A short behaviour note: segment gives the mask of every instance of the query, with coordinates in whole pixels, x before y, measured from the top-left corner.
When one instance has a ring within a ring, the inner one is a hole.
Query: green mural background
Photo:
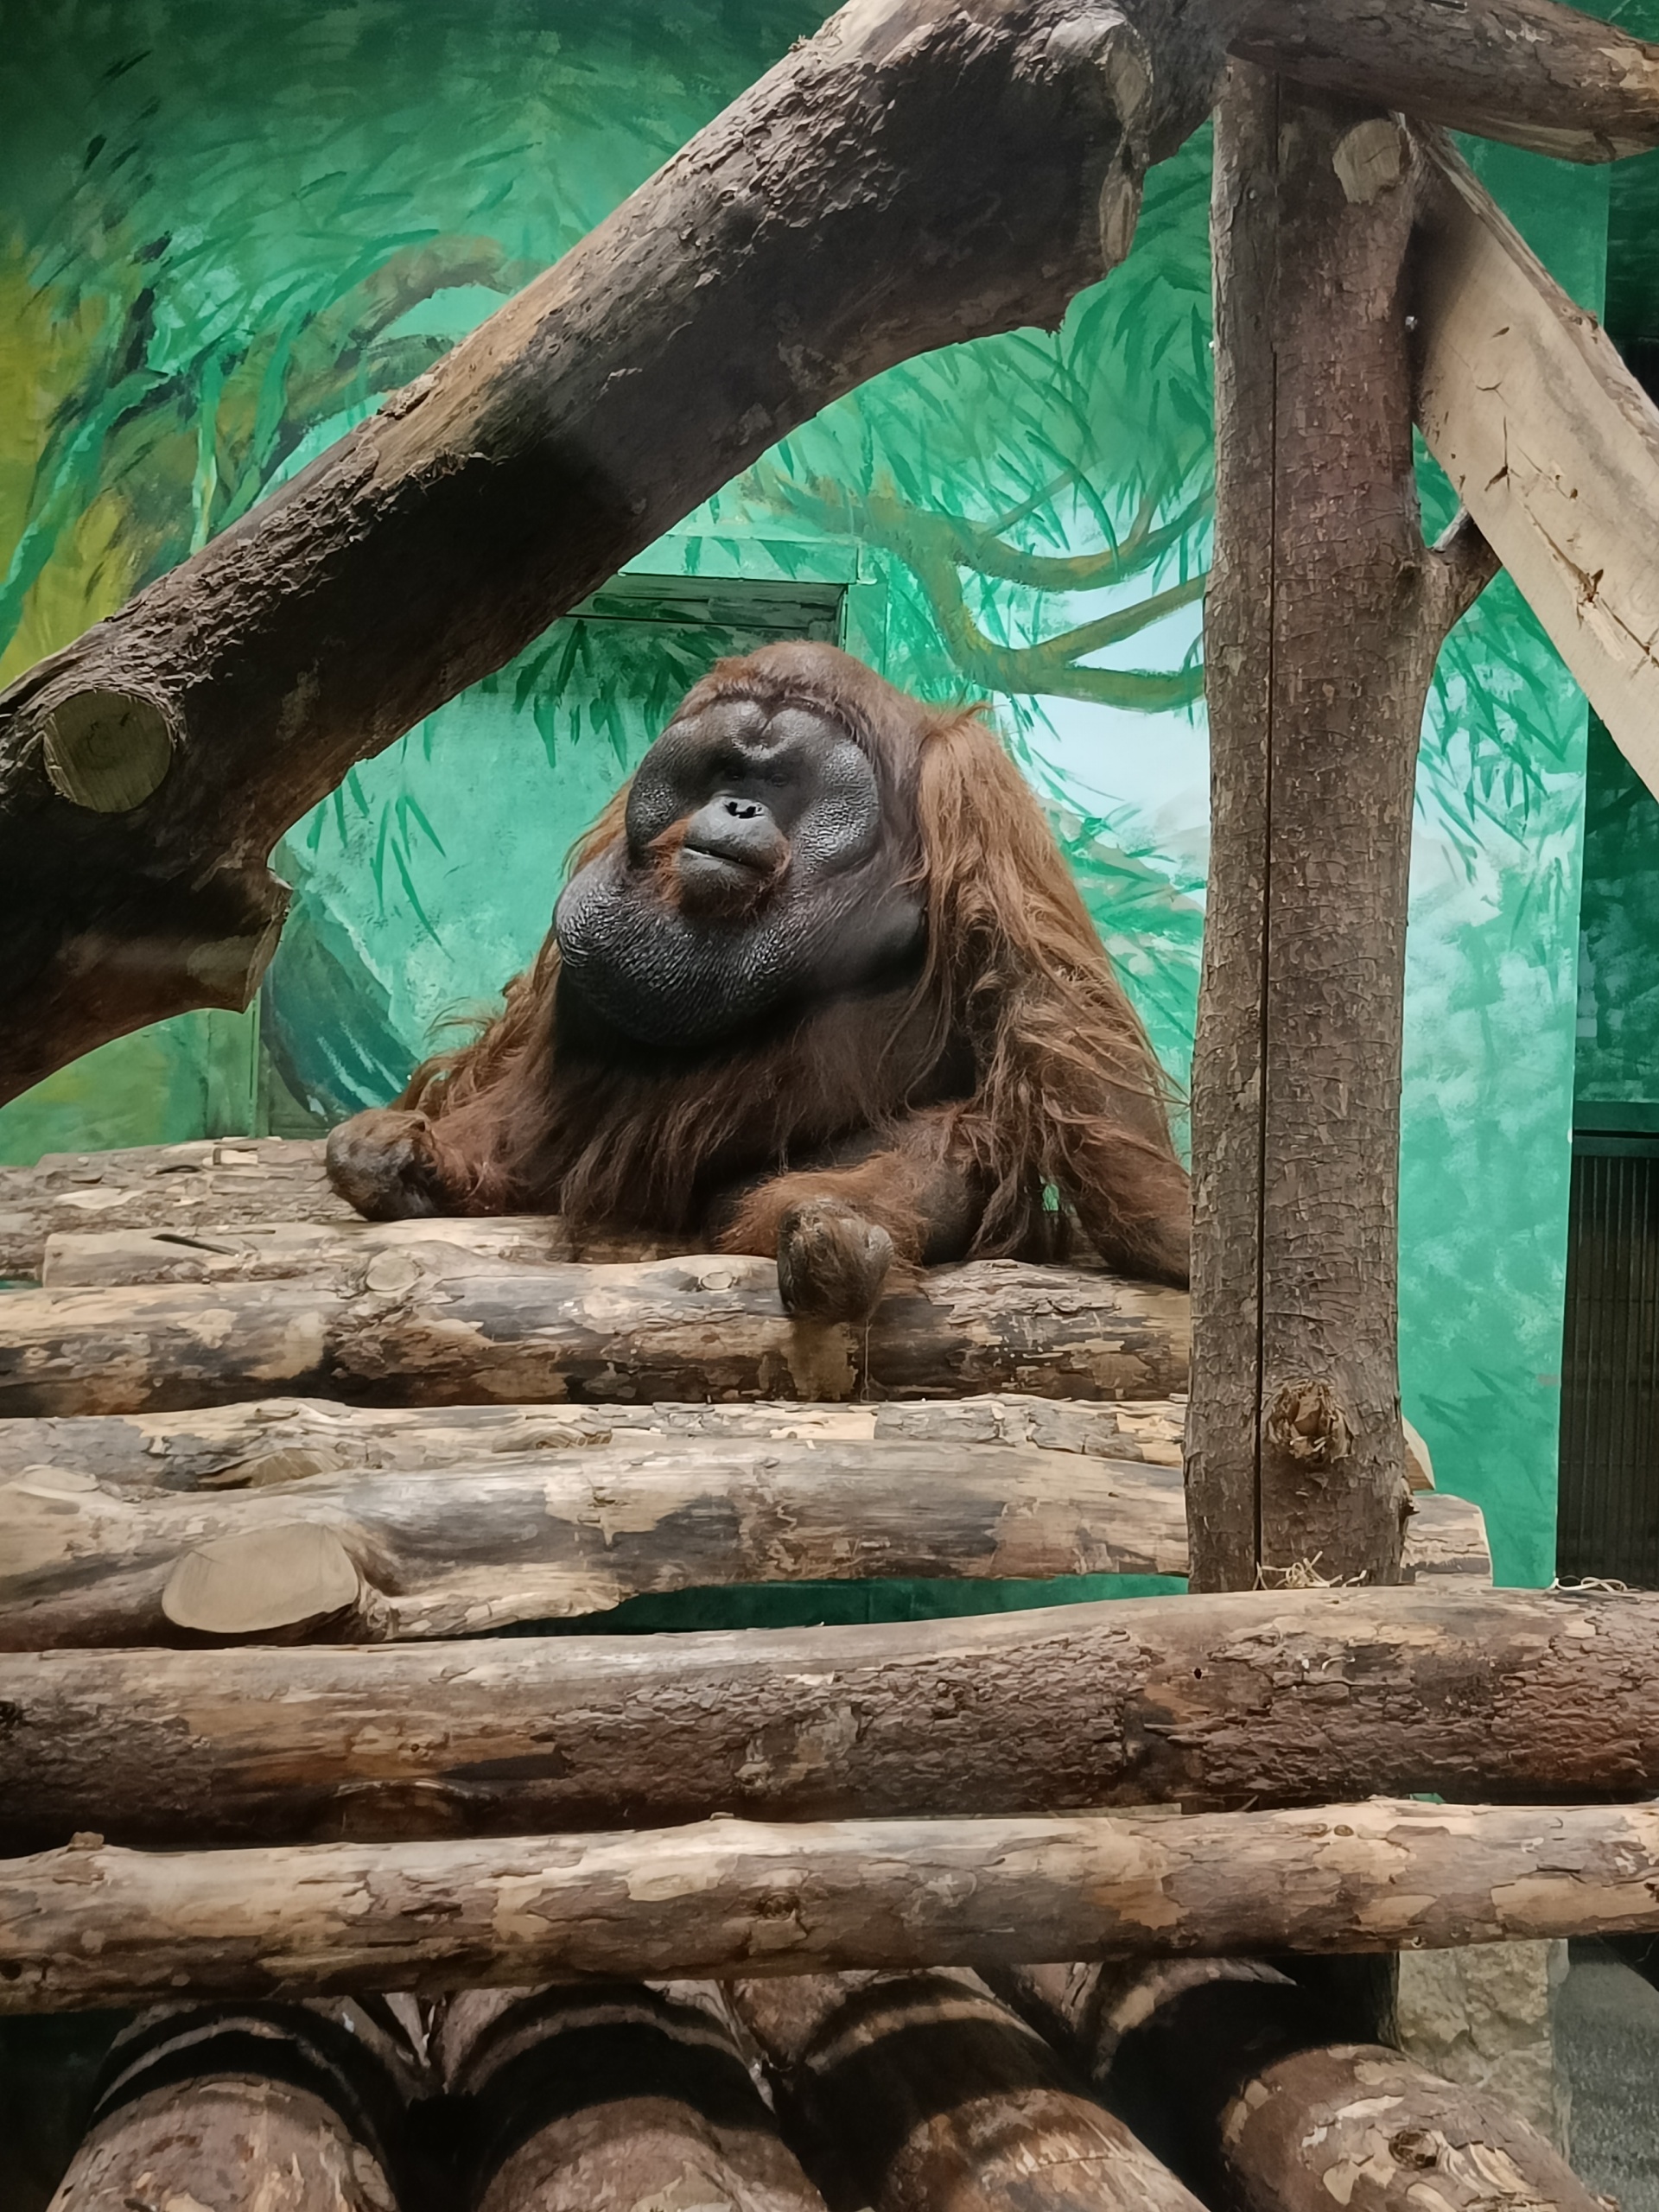
[[[721,651],[817,624],[928,696],[986,698],[1052,817],[1100,927],[1173,1074],[1187,1070],[1204,908],[1207,798],[1199,637],[1211,472],[1205,136],[1155,173],[1130,261],[1075,304],[1063,327],[957,348],[888,373],[808,424],[633,564],[622,584],[353,773],[278,849],[296,905],[255,1020],[196,1015],[110,1046],[0,1115],[0,1157],[253,1126],[298,1131],[391,1093],[446,1019],[487,1002],[544,932],[563,855],[695,674]],[[10,68],[0,90],[0,677],[16,674],[242,512],[569,245],[825,11],[779,0],[617,1],[602,11],[567,0],[282,0],[235,17],[200,0],[18,0],[4,12]],[[1402,1339],[1406,1409],[1428,1438],[1443,1483],[1486,1507],[1502,1575],[1544,1581],[1552,1573],[1554,1434],[1574,1039],[1584,705],[1513,591],[1501,582],[1465,620],[1444,654],[1425,733],[1414,875],[1402,1182]],[[1607,176],[1479,149],[1493,188],[1580,299],[1600,305]]]

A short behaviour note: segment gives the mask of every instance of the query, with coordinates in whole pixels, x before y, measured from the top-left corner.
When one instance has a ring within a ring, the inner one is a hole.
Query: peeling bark
[[[44,1465],[90,1476],[103,1484],[180,1491],[255,1489],[348,1470],[435,1471],[486,1458],[495,1465],[613,1443],[631,1449],[656,1439],[871,1444],[893,1440],[957,1446],[1013,1444],[1179,1469],[1185,1405],[1178,1400],[1077,1402],[1010,1395],[813,1406],[793,1402],[464,1407],[416,1410],[348,1407],[334,1401],[280,1398],[171,1414],[15,1419],[0,1423],[0,1478]]]
[[[1316,1803],[1385,1791],[1520,1800],[1636,1797],[1659,1789],[1659,1597],[1441,1588],[1112,1600],[961,1620],[824,1630],[502,1640],[388,1647],[67,1652],[0,1657],[0,1848],[37,1849],[85,1829],[140,1844],[480,1834],[671,1824],[728,1811],[760,1819],[1045,1812],[1111,1804]]]
[[[900,1578],[1032,1580],[1095,1573],[1184,1575],[1187,1561],[1184,1497],[1178,1471],[1010,1445],[829,1440],[812,1441],[645,1441],[543,1454],[530,1466],[464,1460],[444,1470],[272,1480],[223,1497],[110,1491],[86,1477],[39,1465],[0,1486],[0,1649],[18,1650],[244,1637],[372,1642],[472,1635],[508,1624],[602,1611],[636,1594],[712,1586]],[[1491,1579],[1480,1510],[1453,1498],[1428,1497],[1413,1519],[1424,1541],[1407,1555],[1407,1571]]]
[[[105,1414],[186,1408],[301,1389],[416,1404],[744,1396],[845,1399],[861,1390],[957,1395],[1003,1389],[1078,1398],[1155,1397],[1185,1386],[1188,1303],[1184,1294],[1071,1269],[994,1261],[925,1271],[885,1298],[870,1328],[791,1319],[779,1302],[776,1264],[753,1256],[707,1255],[632,1266],[513,1266],[461,1252],[442,1234],[374,1248],[347,1283],[264,1281],[15,1294],[8,1298],[0,1357],[0,1415]]]
[[[681,1983],[666,1991],[627,1987],[580,1993],[546,1991],[514,2000],[480,1990],[465,1993],[446,2008],[439,2036],[444,2076],[450,2095],[463,2100],[472,2145],[461,2199],[475,2212],[823,2212],[823,2202],[780,2137],[777,2121],[757,2089],[714,1989]]]
[[[1659,1812],[1643,1806],[1494,1808],[1380,1801],[1300,1812],[909,1821],[752,1825],[724,1818],[677,1831],[159,1853],[124,1852],[83,1835],[68,1847],[0,1866],[0,2012],[131,2003],[160,1994],[236,1998],[397,1989],[424,1993],[577,1978],[718,1978],[1127,1955],[1227,1955],[1265,1950],[1332,1953],[1659,1929]]]
[[[1597,2202],[1539,2132],[1491,2096],[1441,2079],[1395,2050],[1330,2040],[1330,2024],[1319,1999],[1272,1968],[1228,1960],[1139,1966],[1027,1970],[1010,1976],[1013,1999],[1072,2055],[1103,2094],[1217,2212],[1328,2212],[1332,2202],[1364,2212],[1422,2212],[1426,2205],[1456,2212],[1535,2212],[1541,2205],[1589,2212]]]
[[[105,2085],[93,2120],[52,2201],[51,2212],[135,2212],[135,2207],[202,2208],[257,2202],[263,2212],[395,2212],[391,2159],[403,2110],[418,2087],[406,2053],[371,2012],[357,2003],[316,2003],[251,2010],[162,2003],[121,2032],[105,2069]]]

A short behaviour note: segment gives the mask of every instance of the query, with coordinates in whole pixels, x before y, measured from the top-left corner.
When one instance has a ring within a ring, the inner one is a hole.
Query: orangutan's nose
[[[786,842],[769,809],[760,800],[733,794],[721,794],[707,803],[686,823],[682,851],[768,874],[786,852]]]

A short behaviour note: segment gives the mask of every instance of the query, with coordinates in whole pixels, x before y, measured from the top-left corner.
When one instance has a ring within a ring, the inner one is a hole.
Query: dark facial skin
[[[732,697],[671,725],[646,753],[629,792],[625,838],[576,874],[560,899],[555,918],[564,982],[607,1021],[644,1045],[687,1049],[715,1045],[825,996],[893,982],[920,953],[924,914],[913,889],[904,886],[905,855],[868,758],[848,730],[824,711],[803,706],[770,709],[752,700]]]

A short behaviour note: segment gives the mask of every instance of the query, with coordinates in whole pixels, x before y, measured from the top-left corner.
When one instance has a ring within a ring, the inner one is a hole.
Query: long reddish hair
[[[957,1148],[966,1147],[986,1198],[973,1252],[987,1257],[1054,1249],[1053,1190],[1064,1194],[1094,1242],[1131,1253],[1167,1219],[1172,1179],[1181,1175],[1168,1133],[1166,1084],[1032,791],[978,712],[928,709],[832,648],[791,645],[720,663],[686,698],[682,717],[734,695],[829,711],[854,733],[874,766],[896,862],[925,904],[927,950],[916,982],[885,997],[828,1001],[778,1039],[647,1068],[562,1062],[557,1030],[558,946],[551,931],[532,966],[507,986],[504,1009],[472,1043],[419,1068],[400,1102],[431,1116],[448,1183],[475,1213],[557,1209],[579,1226],[640,1225],[690,1234],[713,1187],[736,1176],[779,1169],[818,1144],[933,1106]],[[624,836],[625,787],[571,853],[572,874]]]

